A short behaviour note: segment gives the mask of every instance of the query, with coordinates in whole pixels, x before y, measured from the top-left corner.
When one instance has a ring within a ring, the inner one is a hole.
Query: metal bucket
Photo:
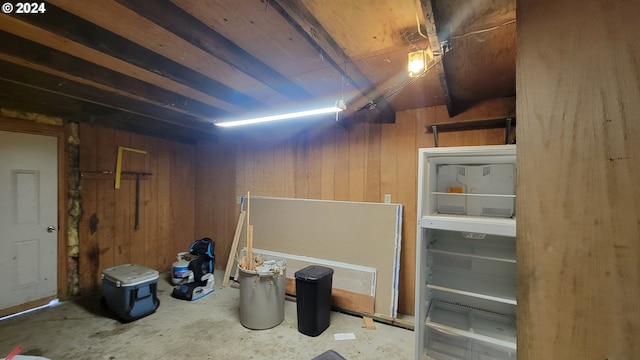
[[[286,265],[283,261],[279,261],[277,271],[271,270],[267,272],[264,268],[257,271],[251,271],[238,266],[239,270],[240,300],[240,321],[243,326],[250,329],[259,330],[272,328],[280,324],[284,319],[285,290],[286,276]]]

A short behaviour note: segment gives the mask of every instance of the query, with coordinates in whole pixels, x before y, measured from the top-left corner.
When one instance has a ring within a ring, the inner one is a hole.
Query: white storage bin
[[[472,360],[517,360],[516,351],[508,348],[503,347],[498,345],[481,342],[475,342],[472,353]]]
[[[462,336],[458,336],[451,334],[445,333],[431,327],[427,327],[426,332],[426,351],[427,355],[436,360],[469,360],[471,355],[471,346],[470,339]]]

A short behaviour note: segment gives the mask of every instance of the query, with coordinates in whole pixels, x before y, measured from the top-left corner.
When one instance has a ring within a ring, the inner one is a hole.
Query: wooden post
[[[222,286],[224,287],[228,286],[230,276],[233,265],[235,261],[235,258],[243,224],[246,216],[246,211],[241,211],[236,228],[236,229],[232,243],[230,252],[223,280]]]
[[[253,242],[253,227],[250,223],[250,190],[247,193],[247,216],[246,214],[247,222],[247,245],[246,262],[247,270],[253,270],[253,256],[252,252]]]

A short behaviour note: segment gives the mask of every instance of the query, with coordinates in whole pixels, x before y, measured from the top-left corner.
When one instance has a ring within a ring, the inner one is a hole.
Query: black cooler
[[[333,269],[321,266],[312,265],[295,272],[296,290],[297,314],[298,331],[303,334],[314,337],[319,335],[330,325],[331,295]]]

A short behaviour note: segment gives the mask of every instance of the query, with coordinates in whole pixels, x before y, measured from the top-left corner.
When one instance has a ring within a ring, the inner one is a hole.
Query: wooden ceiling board
[[[400,86],[388,89],[389,95],[388,101],[397,109],[412,109],[421,108],[445,104],[445,97],[439,82],[437,71],[430,71],[421,77],[413,78],[404,83]],[[406,74],[402,75],[407,77]]]
[[[449,115],[482,99],[515,96],[515,0],[235,0],[85,0],[50,0],[48,18],[0,14],[0,67],[8,74],[0,76],[3,92],[0,96],[3,105],[9,104],[13,95],[16,107],[35,102],[24,99],[30,88],[46,100],[35,105],[54,112],[78,110],[79,117],[113,117],[119,125],[131,120],[137,129],[158,122],[161,128],[209,126],[212,118],[246,116],[254,112],[275,112],[287,107],[322,102],[334,102],[343,96],[348,109],[340,115],[342,120],[394,122],[396,111],[446,104]],[[440,40],[451,40],[452,48],[432,70],[421,78],[409,79],[406,69],[407,53],[419,49],[440,48]],[[423,36],[418,33],[417,14],[421,25]]]
[[[134,0],[114,0],[121,4],[183,38],[192,44],[217,57],[245,73],[266,84],[291,99],[300,101],[312,98],[307,91],[288,79],[256,57],[195,17],[178,6],[168,1],[154,2],[141,2]]]
[[[461,0],[437,0],[433,2],[435,17],[440,29],[447,31],[453,36],[467,33],[501,25],[516,18],[516,0],[479,0],[475,1]],[[441,41],[446,40],[441,37]]]
[[[451,50],[445,54],[443,62],[451,98],[460,103],[467,103],[492,98],[515,96],[515,59],[516,55],[515,30],[516,0],[486,0],[469,2],[464,0],[435,0],[433,4],[434,17],[438,25],[438,33],[439,41],[449,40]]]
[[[142,46],[167,58],[194,70],[210,78],[237,89],[244,89],[247,95],[258,98],[252,94],[251,89],[263,89],[260,82],[236,69],[223,61],[196,47],[181,38],[123,6],[113,1],[97,0],[89,0],[81,2],[70,0],[52,0],[51,3],[63,9]],[[253,92],[270,101],[285,101],[286,97],[272,90],[270,94],[262,90]]]
[[[464,102],[476,101],[485,99],[515,96],[516,39],[515,34],[515,22],[498,29],[484,33],[466,36],[452,40],[452,50],[445,55],[445,65],[448,71],[448,78],[450,82],[449,88],[452,95]]]
[[[407,88],[401,92],[402,96],[394,96],[390,102],[394,109],[409,109],[416,105],[423,105],[417,107],[431,106],[426,104],[440,105],[444,104],[444,98],[443,93],[439,86],[438,77],[433,77],[431,73],[419,79],[411,79],[406,71],[407,53],[412,50],[403,45],[400,49],[389,52],[385,52],[359,60],[354,61],[354,64],[370,77],[380,93],[382,98],[387,98],[402,88]],[[408,87],[413,83],[417,83],[417,85],[411,87],[415,90],[416,86],[422,86],[426,87],[424,92],[435,95],[429,97],[428,102],[423,95],[423,91],[410,91]],[[375,101],[376,97],[369,100]]]
[[[195,17],[227,38],[249,53],[260,59],[266,64],[283,75],[289,77],[308,72],[324,65],[321,55],[311,47],[301,35],[293,28],[269,5],[259,1],[192,0],[174,0],[173,2]]]
[[[405,29],[417,29],[416,14],[416,3],[412,0],[350,0],[346,2],[342,0],[301,0],[304,4],[345,51],[350,58],[356,58],[401,45],[406,45],[406,39],[401,32]]]

